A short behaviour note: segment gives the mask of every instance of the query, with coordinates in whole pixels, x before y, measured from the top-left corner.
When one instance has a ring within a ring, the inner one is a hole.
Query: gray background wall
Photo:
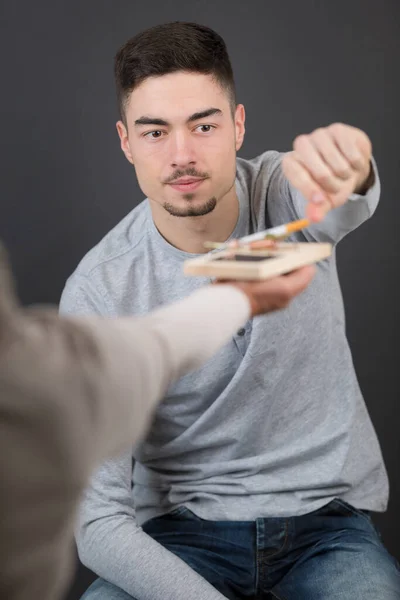
[[[147,26],[173,20],[193,20],[213,27],[225,37],[236,74],[239,101],[247,108],[247,136],[240,156],[251,157],[267,149],[287,150],[296,135],[339,120],[365,129],[371,137],[382,180],[382,203],[373,219],[346,239],[339,249],[339,266],[347,313],[348,333],[362,389],[381,442],[391,480],[391,498],[388,512],[375,518],[390,551],[400,558],[400,527],[398,513],[400,492],[398,427],[400,423],[397,344],[400,335],[398,277],[400,273],[398,227],[400,214],[398,134],[399,129],[400,7],[398,0],[353,0],[327,1],[295,0],[204,1],[64,0],[4,0],[0,2],[1,85],[0,234],[9,246],[23,302],[57,302],[65,280],[85,252],[142,198],[131,168],[121,154],[115,130],[116,112],[112,70],[114,53],[125,40]],[[92,576],[82,568],[68,598],[77,599]]]

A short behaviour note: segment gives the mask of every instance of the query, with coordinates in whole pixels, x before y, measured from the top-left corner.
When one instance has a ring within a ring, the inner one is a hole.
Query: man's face
[[[211,76],[194,73],[179,72],[161,76],[148,78],[132,92],[126,110],[127,129],[122,122],[116,123],[122,148],[128,160],[134,165],[140,187],[145,195],[158,207],[163,207],[170,215],[182,217],[204,215],[213,211],[219,200],[225,197],[233,188],[236,170],[236,153],[242,144],[244,133],[244,108],[239,104],[233,117],[228,95]]]

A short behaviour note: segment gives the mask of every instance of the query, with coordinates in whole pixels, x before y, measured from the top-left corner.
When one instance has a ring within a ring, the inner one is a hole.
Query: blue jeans
[[[384,547],[368,513],[358,510],[341,500],[336,499],[317,511],[303,516],[287,518],[260,518],[253,522],[209,521],[201,519],[183,506],[168,515],[149,520],[142,528],[156,540],[161,536],[160,543],[181,558],[230,600],[250,599],[261,600],[276,598],[283,600],[400,600],[400,567]],[[102,579],[97,579],[85,594],[82,600],[132,600],[132,596]]]

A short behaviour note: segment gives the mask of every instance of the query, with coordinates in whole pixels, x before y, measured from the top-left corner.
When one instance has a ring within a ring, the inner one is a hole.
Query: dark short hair
[[[219,34],[207,27],[195,23],[183,22],[173,22],[155,26],[143,31],[126,42],[118,51],[115,58],[115,78],[118,102],[121,118],[125,123],[125,107],[132,91],[146,79],[153,76],[160,76],[178,71],[195,72],[203,74],[212,75],[217,83],[228,93],[233,112],[236,105],[236,97],[233,73],[225,42]]]

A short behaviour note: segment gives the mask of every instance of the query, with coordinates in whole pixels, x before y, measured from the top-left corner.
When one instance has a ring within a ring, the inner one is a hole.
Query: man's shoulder
[[[132,261],[133,257],[140,247],[140,243],[147,234],[149,229],[149,207],[145,200],[129,213],[106,234],[103,237],[95,246],[90,249],[80,261],[73,274],[85,278],[92,278],[103,266],[114,264],[121,264],[127,261]]]
[[[127,275],[135,262],[140,259],[140,255],[144,252],[142,241],[148,235],[151,222],[151,212],[147,201],[144,201],[127,215],[116,225],[93,247],[88,251],[68,278],[61,296],[60,303],[61,312],[112,314],[115,305],[120,301],[118,293],[126,287]]]
[[[237,163],[236,176],[239,189],[239,197],[246,206],[251,211],[253,227],[263,230],[265,228],[279,223],[283,217],[282,213],[278,216],[271,213],[270,205],[274,205],[279,206],[281,211],[288,212],[284,206],[282,191],[282,184],[283,180],[281,164],[284,153],[277,151],[271,150],[263,153],[250,160],[241,158],[237,158]],[[289,216],[286,220],[290,220]]]
[[[253,180],[264,179],[269,179],[276,169],[280,166],[282,158],[285,153],[273,150],[269,150],[251,159],[246,159],[241,157],[237,157],[237,177],[244,182],[248,182]]]

